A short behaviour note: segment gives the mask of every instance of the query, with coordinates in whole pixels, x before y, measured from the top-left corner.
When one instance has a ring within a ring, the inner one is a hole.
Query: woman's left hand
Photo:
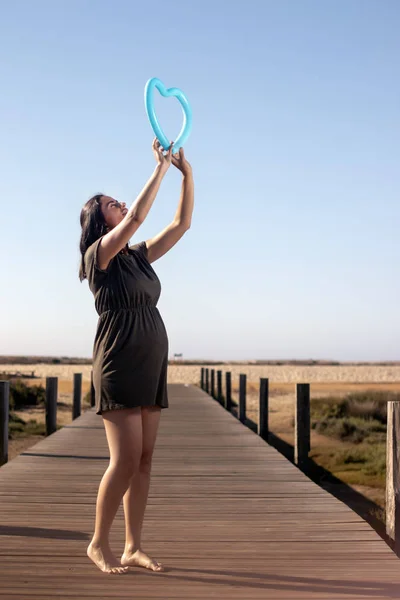
[[[152,146],[153,152],[157,163],[164,173],[167,171],[171,163],[173,145],[172,141],[169,150],[164,153],[164,150],[161,145],[158,139],[154,138]]]
[[[172,156],[171,161],[173,165],[181,171],[184,176],[188,175],[192,173],[192,168],[190,164],[186,159],[185,157],[183,148],[180,148],[178,152],[175,154],[172,153]]]

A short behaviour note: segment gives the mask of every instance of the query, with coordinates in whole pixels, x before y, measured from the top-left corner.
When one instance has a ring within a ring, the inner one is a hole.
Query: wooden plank
[[[220,404],[222,403],[222,370],[217,370],[217,399]]]
[[[9,419],[9,409],[10,387],[9,381],[0,381],[0,467],[8,462],[8,441]]]
[[[400,447],[399,443],[400,439],[400,402],[396,401],[389,401],[387,408],[387,449],[386,472],[386,530],[389,537],[394,540],[397,551],[400,545]]]
[[[259,404],[258,427],[258,434],[263,440],[268,441],[269,435],[269,382],[268,378],[260,378],[259,397]]]
[[[120,599],[124,598],[205,600],[214,597],[228,600],[309,600],[399,597],[400,572],[398,559],[371,527],[345,505],[312,482],[299,470],[199,388],[169,385],[170,409],[163,411],[153,464],[151,486],[143,533],[144,548],[167,566],[164,574],[135,569],[125,576],[108,577],[97,571],[84,554],[92,533],[98,484],[108,463],[108,451],[101,418],[91,410],[0,468],[0,598],[6,600],[95,599]],[[122,553],[124,540],[123,511],[120,506],[111,534],[111,544],[118,556]]]
[[[225,375],[226,394],[225,395],[225,406],[226,410],[230,413],[232,408],[231,386],[231,372],[226,372]]]
[[[73,398],[72,419],[74,420],[80,416],[81,414],[82,387],[82,373],[74,373],[73,380]]]
[[[57,407],[58,385],[58,377],[47,377],[46,380],[46,432],[48,436],[55,432],[57,427],[56,423],[57,417]]]
[[[215,369],[211,369],[210,374],[210,378],[211,378],[210,383],[211,391],[210,389],[210,394],[214,399],[215,397]]]
[[[95,390],[93,380],[93,370],[91,370],[91,375],[90,394],[90,403],[91,407],[94,407],[95,405]]]
[[[296,385],[295,414],[295,438],[294,461],[299,467],[303,467],[307,462],[310,449],[310,385],[307,383],[300,383]]]
[[[241,423],[245,423],[246,417],[246,374],[240,374],[239,377],[239,419]]]

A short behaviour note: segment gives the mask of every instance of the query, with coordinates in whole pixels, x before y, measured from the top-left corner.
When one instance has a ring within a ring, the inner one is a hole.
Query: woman
[[[162,408],[168,408],[167,385],[168,339],[162,319],[156,306],[160,293],[160,282],[150,264],[170,250],[190,227],[193,208],[193,178],[190,164],[186,161],[183,150],[173,156],[171,147],[165,154],[158,141],[154,139],[153,150],[157,164],[154,172],[131,208],[105,195],[96,195],[83,206],[80,219],[82,228],[80,247],[81,255],[80,280],[87,279],[95,300],[95,305],[99,318],[93,353],[93,375],[96,403],[96,413],[102,415],[110,453],[110,463],[101,481],[97,497],[95,531],[87,552],[92,561],[105,573],[123,573],[131,566],[141,566],[156,571],[164,570],[162,565],[144,552],[141,545],[141,534],[150,481],[151,462]],[[129,247],[128,242],[146,218],[171,161],[183,174],[182,191],[174,221],[153,238]],[[109,544],[109,531],[123,497],[126,531],[125,549],[120,562],[114,557]]]

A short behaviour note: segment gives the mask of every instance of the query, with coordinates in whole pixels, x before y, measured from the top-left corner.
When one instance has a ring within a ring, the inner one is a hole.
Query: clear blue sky
[[[154,264],[163,286],[159,307],[170,336],[170,354],[182,352],[186,358],[235,359],[270,358],[332,358],[340,360],[400,360],[399,259],[400,126],[399,39],[400,3],[395,0],[291,0],[163,2],[140,3],[122,0],[19,0],[1,2],[0,39],[0,155],[1,235],[0,354],[37,354],[91,356],[97,317],[89,287],[78,280],[79,209],[92,194],[101,191],[130,204],[154,169],[151,143],[153,135],[144,110],[143,93],[145,83],[153,75],[184,90],[193,108],[193,131],[185,147],[195,175],[195,208],[191,230],[171,252]],[[132,242],[146,239],[170,223],[181,191],[179,173],[170,169],[149,217]],[[158,116],[170,139],[180,130],[181,112],[176,101],[157,99]]]

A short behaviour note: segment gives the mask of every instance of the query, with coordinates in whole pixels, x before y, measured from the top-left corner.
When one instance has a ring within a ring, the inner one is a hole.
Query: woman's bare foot
[[[113,554],[110,548],[105,547],[101,547],[92,543],[90,543],[87,549],[87,555],[101,571],[110,574],[120,574],[128,572],[128,568],[121,565]]]
[[[136,566],[146,568],[158,572],[164,571],[163,565],[157,561],[149,557],[146,553],[139,549],[133,552],[125,551],[121,558],[121,565],[126,566]]]

